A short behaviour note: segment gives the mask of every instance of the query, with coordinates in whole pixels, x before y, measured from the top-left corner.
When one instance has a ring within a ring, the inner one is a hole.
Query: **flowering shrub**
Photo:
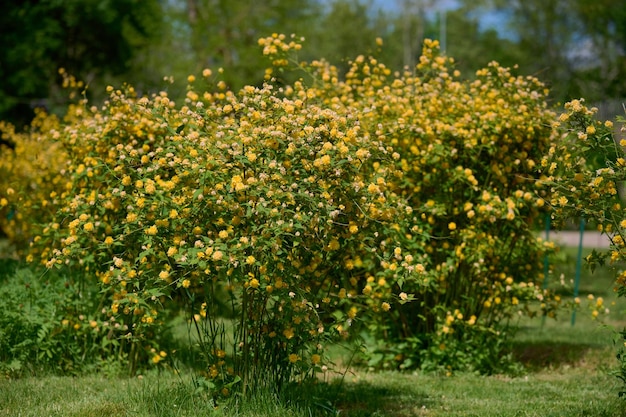
[[[542,288],[544,254],[553,248],[536,238],[533,224],[542,211],[547,192],[535,187],[542,174],[540,163],[556,133],[550,125],[555,116],[547,107],[545,99],[546,89],[536,78],[511,75],[511,71],[494,63],[477,72],[475,81],[463,80],[452,59],[440,55],[437,41],[426,41],[420,61],[415,70],[394,74],[375,58],[356,57],[344,81],[340,81],[335,68],[325,62],[314,62],[308,68],[320,101],[350,114],[357,113],[363,130],[392,147],[399,157],[394,160],[396,169],[404,173],[387,186],[407,200],[411,212],[394,226],[399,232],[396,242],[387,242],[398,247],[391,262],[382,265],[387,280],[370,281],[363,293],[377,293],[394,300],[384,320],[371,322],[371,329],[377,336],[382,350],[371,363],[391,362],[402,367],[414,366],[477,369],[486,372],[496,371],[505,341],[507,322],[519,313],[535,315],[532,305],[539,300],[545,314],[553,314],[561,299]],[[400,279],[395,273],[417,258],[427,273],[411,275],[411,280]],[[484,348],[487,344],[494,347],[490,354]]]
[[[381,349],[372,365],[496,371],[507,337],[507,322],[518,314],[535,314],[532,304],[539,301],[544,312],[550,313],[560,300],[541,287],[543,253],[551,248],[533,236],[532,226],[550,192],[535,187],[542,173],[541,161],[554,137],[553,114],[546,109],[544,88],[536,79],[519,77],[494,63],[477,73],[476,81],[462,81],[450,58],[440,56],[436,42],[427,41],[416,71],[394,74],[374,58],[357,57],[344,78],[327,62],[298,63],[299,40],[276,34],[258,41],[272,64],[263,85],[232,92],[207,68],[200,77],[190,75],[185,103],[174,103],[165,92],[139,98],[132,87],[108,88],[109,98],[100,108],[83,101],[71,108],[63,123],[49,125],[40,135],[68,159],[46,184],[59,184],[50,196],[56,212],[33,239],[31,258],[51,267],[65,265],[96,276],[108,296],[105,314],[127,329],[125,353],[133,365],[147,356],[157,365],[168,356],[157,343],[170,308],[185,307],[206,365],[208,383],[223,394],[265,385],[276,387],[325,369],[324,345],[328,340],[350,336],[356,323],[365,323]],[[296,69],[304,78],[287,86],[281,85],[280,73]]]
[[[159,349],[152,336],[161,327],[168,298],[187,300],[207,364],[207,377],[226,394],[241,380],[240,387],[280,386],[284,382],[309,375],[324,365],[324,339],[347,335],[350,323],[359,313],[359,304],[354,302],[369,276],[349,272],[384,262],[388,255],[384,240],[397,232],[386,224],[410,210],[388,185],[403,175],[391,161],[399,156],[378,138],[362,132],[358,117],[319,104],[302,82],[284,89],[268,84],[262,87],[247,87],[236,93],[225,91],[219,82],[214,92],[196,91],[195,85],[210,81],[211,70],[204,71],[202,82],[190,76],[186,103],[178,108],[164,92],[139,99],[132,88],[109,89],[110,99],[100,108],[77,107],[66,123],[49,131],[49,137],[64,147],[70,160],[65,168],[66,192],[58,196],[59,214],[34,240],[34,253],[46,266],[67,265],[95,274],[110,295],[108,314],[129,329],[130,349]],[[390,304],[377,292],[367,302],[383,312]],[[423,271],[405,259],[407,271]],[[158,364],[164,355],[154,354],[153,361]]]
[[[623,263],[626,259],[626,208],[623,201],[623,183],[626,176],[626,154],[624,150],[626,138],[615,138],[613,122],[598,120],[596,116],[597,108],[588,108],[582,98],[565,104],[565,110],[553,124],[564,132],[559,141],[555,143],[541,163],[547,175],[541,182],[551,193],[550,205],[557,225],[562,224],[568,220],[581,218],[596,225],[598,230],[610,238],[611,246],[608,252],[593,251],[587,260],[591,267],[608,262],[617,269],[615,290],[620,297],[626,296],[626,273],[623,269]],[[626,383],[626,331],[622,330],[618,338],[619,358],[621,366],[618,376]],[[597,316],[605,309],[602,299],[598,298],[594,303],[593,315]],[[626,130],[622,125],[621,132]]]

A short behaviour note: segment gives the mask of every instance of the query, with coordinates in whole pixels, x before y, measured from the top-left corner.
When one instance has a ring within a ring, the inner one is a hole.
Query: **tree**
[[[0,105],[0,119],[23,125],[32,118],[32,108],[40,106],[54,108],[62,95],[58,92],[60,80],[56,71],[61,68],[87,82],[106,75],[113,76],[125,73],[129,68],[136,51],[158,34],[161,18],[161,11],[158,0],[113,0],[106,2],[83,0],[27,0],[22,2],[3,2],[3,12],[0,16]]]
[[[375,41],[377,37],[384,38],[394,34],[390,30],[393,26],[388,14],[381,10],[376,11],[373,7],[371,1],[367,2],[356,0],[332,0],[328,5],[313,33],[307,43],[308,54],[310,59],[316,59],[323,58],[335,65],[340,66],[340,70],[346,70],[349,66],[348,61],[355,58],[359,55],[375,55],[379,52]],[[387,49],[390,45],[386,45],[382,52],[387,53]],[[391,46],[396,46],[397,42],[391,42]],[[393,52],[399,52],[396,47]]]
[[[626,92],[626,67],[624,56],[626,49],[626,10],[620,0],[526,0],[522,1],[486,0],[480,1],[462,1],[464,10],[476,13],[482,13],[497,10],[506,17],[509,28],[514,32],[514,37],[520,51],[520,67],[523,72],[535,74],[548,83],[552,91],[551,96],[556,101],[564,101],[582,96],[594,101],[612,97],[623,97]]]
[[[573,9],[580,21],[584,30],[584,39],[581,43],[594,53],[587,55],[580,71],[580,84],[585,96],[594,100],[605,97],[622,98],[626,96],[626,11],[621,0],[577,0]]]
[[[447,54],[455,58],[457,68],[465,74],[470,74],[481,68],[487,66],[489,62],[496,61],[507,67],[512,67],[525,61],[525,54],[515,42],[502,36],[496,29],[491,28],[484,30],[480,27],[479,17],[463,9],[458,9],[447,12]]]
[[[184,10],[186,20],[177,22],[189,33],[188,46],[193,56],[193,64],[188,71],[199,71],[207,67],[223,67],[228,69],[224,74],[224,81],[234,90],[245,84],[259,83],[263,78],[263,69],[267,64],[258,59],[258,47],[257,40],[261,37],[277,32],[289,34],[296,33],[300,36],[306,36],[316,24],[320,11],[320,7],[317,2],[310,0],[294,0],[290,1],[272,0],[257,2],[237,0],[187,0],[183,8],[179,1],[177,8]]]

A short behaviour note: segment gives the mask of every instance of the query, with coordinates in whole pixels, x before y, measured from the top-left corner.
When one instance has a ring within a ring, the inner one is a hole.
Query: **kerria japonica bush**
[[[343,81],[334,66],[322,61],[303,65],[314,81],[310,90],[327,106],[349,114],[358,114],[362,130],[393,148],[400,156],[393,160],[396,169],[404,173],[387,186],[406,199],[411,211],[402,224],[391,225],[399,232],[402,242],[391,261],[380,265],[389,279],[368,281],[362,294],[380,293],[393,299],[389,314],[368,322],[377,350],[368,363],[374,366],[418,367],[451,371],[458,369],[500,372],[511,363],[502,357],[510,334],[508,324],[520,315],[553,314],[560,303],[560,297],[542,288],[544,255],[554,248],[538,239],[534,230],[545,214],[545,199],[550,199],[548,190],[538,187],[538,180],[546,175],[540,163],[558,134],[552,123],[556,116],[546,105],[547,88],[535,78],[518,76],[494,62],[476,73],[473,80],[462,79],[451,58],[440,55],[437,41],[426,41],[419,64],[413,69],[394,74],[375,58],[356,57]],[[427,273],[406,281],[394,274],[396,268],[417,254]],[[277,49],[275,63],[286,65],[287,61]]]
[[[547,156],[542,160],[542,165],[546,167],[548,176],[543,179],[542,183],[551,194],[550,205],[553,209],[553,217],[557,226],[572,220],[583,220],[595,225],[599,231],[609,237],[611,243],[608,251],[594,251],[587,257],[587,261],[592,268],[607,263],[614,268],[616,275],[614,291],[621,297],[626,296],[626,271],[624,267],[626,259],[626,207],[624,203],[624,182],[626,178],[626,139],[623,134],[626,130],[623,117],[617,120],[622,124],[620,130],[621,136],[618,137],[612,121],[597,120],[597,108],[587,106],[583,98],[566,103],[564,110],[554,122],[555,128],[559,128],[563,133],[550,149]],[[616,374],[626,385],[626,329],[616,329],[617,356],[620,366]],[[604,309],[603,300],[599,298],[595,301],[596,308],[592,313],[595,317]],[[626,393],[626,387],[622,387],[621,397]]]
[[[351,324],[364,308],[387,311],[391,301],[378,291],[363,295],[364,279],[375,279],[386,270],[376,267],[393,257],[396,230],[388,226],[392,219],[397,223],[410,208],[389,186],[403,175],[392,161],[399,156],[391,147],[362,129],[356,113],[338,112],[315,98],[315,92],[301,83],[280,89],[271,83],[231,93],[220,81],[213,92],[196,91],[196,85],[210,82],[213,73],[207,69],[199,81],[190,75],[186,102],[179,107],[163,92],[150,97],[137,97],[132,87],[109,88],[110,97],[100,109],[83,102],[66,118],[66,122],[48,132],[51,142],[61,144],[69,160],[60,173],[65,182],[52,201],[58,210],[51,222],[33,239],[32,259],[50,266],[77,267],[97,278],[111,299],[104,310],[126,331],[119,335],[128,340],[131,363],[148,354],[156,364],[170,357],[155,344],[155,336],[166,323],[167,309],[181,300],[194,327],[206,366],[205,378],[223,394],[266,386],[279,387],[285,383],[310,376],[327,366],[324,350],[326,340],[348,336]],[[395,272],[407,277],[425,272],[416,255]],[[351,270],[365,270],[369,273],[352,274]]]
[[[437,42],[427,41],[417,68],[396,74],[374,58],[357,57],[345,77],[326,61],[297,62],[300,41],[279,34],[258,40],[271,64],[263,84],[233,92],[209,69],[190,77],[185,102],[177,104],[164,92],[140,98],[131,86],[108,88],[110,97],[100,108],[83,101],[70,108],[64,120],[40,128],[41,146],[61,153],[61,166],[32,193],[27,181],[18,181],[3,201],[3,211],[40,197],[53,210],[41,214],[42,229],[30,229],[32,244],[29,259],[49,267],[78,268],[98,281],[107,296],[102,320],[117,323],[115,336],[125,340],[127,361],[161,364],[173,357],[158,344],[170,312],[184,309],[205,365],[203,379],[222,395],[303,380],[331,367],[324,348],[329,342],[361,334],[369,342],[371,366],[497,372],[509,363],[501,358],[509,335],[509,321],[523,314],[552,314],[560,299],[542,288],[544,253],[551,248],[533,235],[533,225],[550,191],[536,185],[546,169],[540,164],[555,137],[554,114],[546,108],[544,86],[532,77],[518,77],[493,62],[472,80],[462,80],[451,59],[440,55]],[[285,84],[291,70],[303,78]]]

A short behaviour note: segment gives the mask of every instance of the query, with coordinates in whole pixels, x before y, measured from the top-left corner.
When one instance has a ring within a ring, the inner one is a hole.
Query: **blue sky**
[[[479,16],[479,24],[481,28],[485,30],[490,29],[496,29],[504,37],[510,38],[513,34],[509,33],[506,27],[507,19],[506,11],[487,11]],[[384,10],[393,11],[399,11],[401,8],[401,4],[406,0],[372,0],[374,7],[380,8]],[[433,9],[437,11],[442,10],[452,10],[459,7],[458,0],[435,0]]]

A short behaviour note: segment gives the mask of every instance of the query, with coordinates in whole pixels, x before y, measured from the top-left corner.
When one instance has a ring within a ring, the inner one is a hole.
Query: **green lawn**
[[[557,320],[523,319],[512,350],[524,367],[524,372],[519,376],[456,374],[451,376],[419,373],[372,372],[362,369],[347,369],[344,379],[339,375],[329,383],[295,389],[280,402],[268,394],[244,403],[234,400],[216,405],[203,393],[194,393],[193,383],[187,376],[179,377],[170,372],[153,372],[134,379],[108,378],[97,375],[78,377],[43,376],[13,380],[0,379],[0,416],[66,416],[70,417],[107,416],[234,416],[251,417],[278,416],[293,417],[326,416],[371,417],[438,416],[626,416],[626,400],[617,397],[622,385],[611,373],[617,366],[611,331],[595,321],[584,311],[578,311],[575,325],[571,325],[571,313],[566,311]],[[624,300],[617,300],[613,294],[610,275],[605,269],[592,274],[583,270],[581,293],[591,292],[603,298],[612,310],[605,322],[611,326],[624,327],[626,323]],[[573,279],[576,252],[568,250],[566,262],[558,267],[557,277],[563,272],[565,280]],[[572,295],[563,293],[564,299]]]

